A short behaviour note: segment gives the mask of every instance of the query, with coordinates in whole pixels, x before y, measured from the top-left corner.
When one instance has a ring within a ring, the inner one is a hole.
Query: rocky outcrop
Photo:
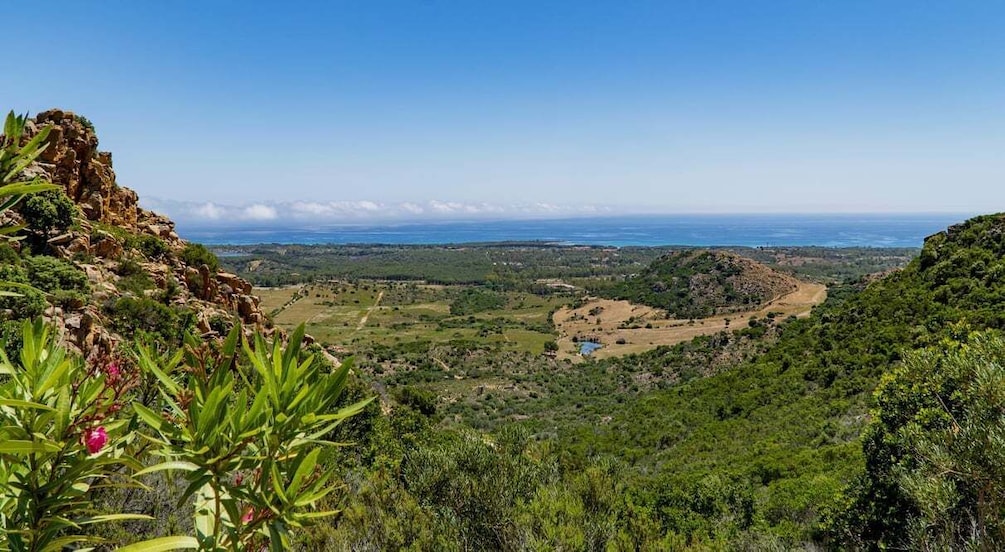
[[[134,228],[139,218],[138,196],[135,192],[117,185],[113,168],[111,153],[98,151],[98,139],[91,125],[71,112],[53,109],[38,114],[26,127],[28,138],[47,126],[51,127],[45,148],[38,159],[39,167],[46,172],[50,181],[61,184],[69,197],[76,202],[87,219],[127,228]]]
[[[74,262],[87,274],[93,294],[92,304],[67,311],[58,307],[50,308],[46,317],[63,326],[67,342],[84,352],[109,351],[120,338],[107,331],[100,309],[94,303],[107,300],[120,294],[120,264],[126,257],[136,262],[159,290],[177,287],[172,303],[190,308],[196,315],[198,329],[211,334],[210,321],[219,317],[236,317],[250,330],[263,330],[267,322],[249,282],[233,274],[213,271],[207,265],[189,266],[181,254],[188,244],[176,234],[174,222],[166,217],[140,208],[136,192],[117,184],[111,153],[98,150],[98,138],[88,120],[69,111],[52,109],[41,113],[26,125],[26,140],[35,135],[47,126],[51,128],[44,150],[35,163],[25,171],[28,176],[39,176],[61,186],[78,207],[82,216],[77,229],[49,238],[47,243],[52,254]],[[165,250],[151,258],[142,243],[150,243],[150,237]]]

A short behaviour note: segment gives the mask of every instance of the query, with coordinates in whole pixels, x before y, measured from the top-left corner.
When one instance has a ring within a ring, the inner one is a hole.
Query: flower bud
[[[83,436],[84,443],[87,449],[90,454],[96,454],[107,444],[108,438],[105,428],[99,426],[99,427],[86,430]]]

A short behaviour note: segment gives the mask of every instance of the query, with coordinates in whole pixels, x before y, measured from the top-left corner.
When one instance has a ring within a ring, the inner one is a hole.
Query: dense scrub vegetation
[[[505,304],[506,299],[503,295],[487,290],[475,288],[468,288],[459,294],[453,301],[450,306],[450,314],[456,316],[473,314],[499,308]]]
[[[364,279],[407,281],[424,281],[441,284],[479,284],[499,287],[514,286],[530,291],[539,279],[557,279],[593,281],[599,278],[619,279],[640,272],[654,260],[673,251],[691,248],[642,247],[560,246],[534,242],[528,243],[468,244],[451,246],[415,245],[285,245],[215,246],[210,249],[220,255],[222,266],[260,286],[275,286],[335,279],[349,280]],[[754,248],[714,248],[714,250],[732,252],[801,278],[824,282],[836,282],[903,266],[917,253],[917,249],[789,247]]]
[[[434,390],[441,399],[431,415],[429,401],[410,398],[397,406],[389,418],[374,420],[374,433],[363,438],[382,458],[361,458],[343,523],[324,538],[341,546],[526,549],[541,546],[576,549],[785,548],[813,543],[834,548],[995,546],[998,536],[997,481],[996,393],[1000,392],[1002,344],[996,338],[966,337],[978,328],[1002,329],[1002,281],[988,274],[1005,252],[1005,216],[980,217],[930,239],[921,257],[900,273],[830,288],[829,298],[809,319],[783,321],[763,340],[742,341],[741,334],[717,336],[620,359],[564,366],[544,357],[506,358],[461,343],[445,346],[406,344],[362,359],[361,366],[392,390],[405,386]],[[478,389],[460,387],[480,369],[496,382]],[[886,373],[893,373],[878,396],[877,411],[870,416],[873,392]],[[967,354],[953,352],[953,343],[978,342]],[[973,439],[948,439],[965,427]],[[454,481],[477,493],[451,491]],[[470,434],[469,424],[492,434]],[[379,498],[396,496],[394,508]]]
[[[864,542],[897,544],[903,536],[899,524],[910,518],[895,496],[852,487],[845,496],[840,492],[866,469],[858,438],[867,416],[868,399],[880,377],[914,348],[933,346],[960,333],[960,323],[966,328],[1003,328],[1003,281],[989,278],[982,264],[968,261],[1002,259],[1005,245],[1001,238],[1005,216],[979,217],[928,240],[920,258],[900,272],[874,282],[845,297],[836,292],[810,319],[786,326],[778,342],[756,360],[667,392],[660,392],[628,405],[602,430],[580,430],[568,443],[589,440],[596,451],[638,457],[667,471],[703,477],[726,473],[735,474],[761,496],[760,510],[771,532],[794,539],[825,538],[831,519],[840,518],[845,498],[880,502],[846,531],[863,536]],[[657,431],[639,431],[637,420],[647,419]],[[842,542],[849,533],[830,536]],[[958,290],[975,290],[973,295]],[[883,461],[874,455],[869,461]]]

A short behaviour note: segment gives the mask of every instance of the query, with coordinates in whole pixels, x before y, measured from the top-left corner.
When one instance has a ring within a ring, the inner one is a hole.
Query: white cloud
[[[242,212],[242,218],[249,220],[273,220],[277,218],[277,212],[275,207],[262,204],[254,204],[244,208]]]
[[[194,213],[199,216],[214,220],[222,218],[225,210],[210,202],[203,205],[199,206],[194,209]]]
[[[482,218],[502,219],[509,218],[556,218],[592,215],[612,214],[613,210],[605,206],[585,205],[558,205],[546,203],[506,204],[433,200],[418,202],[385,203],[370,200],[321,202],[300,200],[285,202],[268,201],[245,204],[222,204],[214,202],[185,202],[165,199],[151,198],[143,201],[143,206],[168,216],[180,223],[223,225],[246,223],[269,224],[332,224],[434,220],[468,220]]]
[[[299,201],[294,203],[289,207],[293,212],[298,214],[319,215],[323,215],[329,213],[331,210],[330,206],[315,202],[305,202]]]

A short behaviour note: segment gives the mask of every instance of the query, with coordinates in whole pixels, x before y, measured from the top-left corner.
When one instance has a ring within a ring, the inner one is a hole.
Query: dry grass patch
[[[605,358],[647,351],[662,345],[672,345],[725,330],[738,330],[748,327],[750,317],[762,318],[773,312],[779,318],[808,316],[813,306],[822,302],[826,297],[826,285],[800,281],[795,291],[784,295],[756,309],[691,320],[667,319],[665,311],[627,302],[604,299],[591,299],[577,309],[563,308],[555,312],[553,319],[560,336],[558,357],[582,361],[578,345],[573,339],[599,342],[604,346],[591,354],[595,358]]]

